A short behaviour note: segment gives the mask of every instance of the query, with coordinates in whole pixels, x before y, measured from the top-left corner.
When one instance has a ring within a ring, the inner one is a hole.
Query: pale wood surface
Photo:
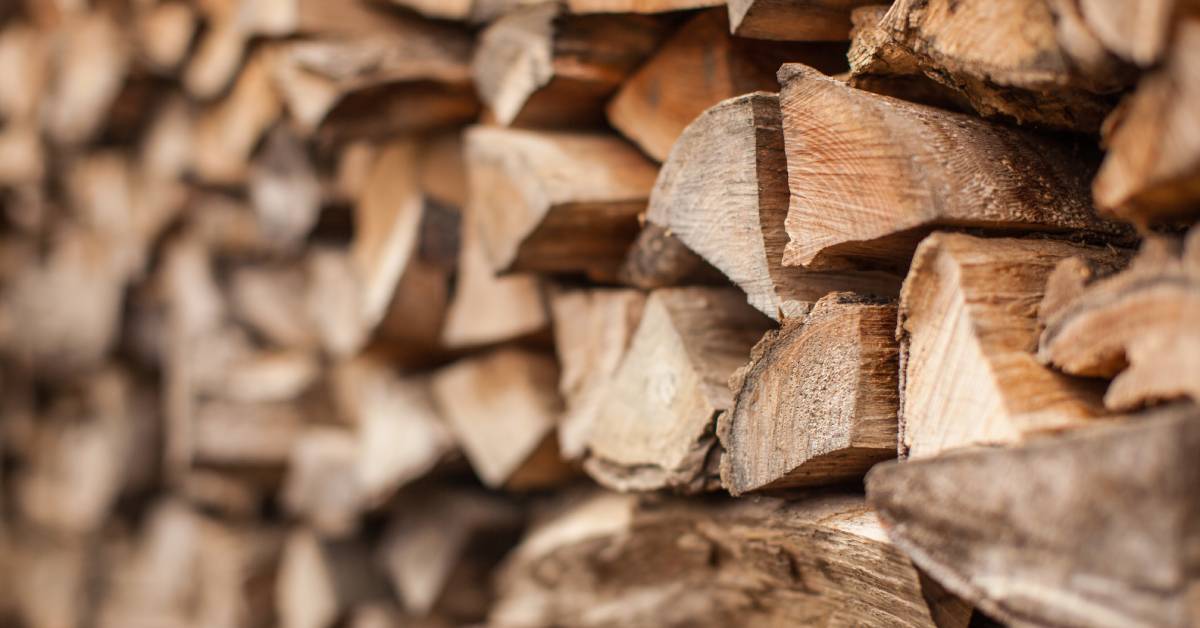
[[[866,300],[847,293],[834,293],[820,300],[805,319],[787,322],[781,330],[768,332],[752,351],[750,362],[732,375],[729,385],[735,396],[732,407],[719,418],[717,433],[724,451],[721,464],[722,485],[734,496],[750,491],[837,483],[861,477],[874,463],[896,456],[898,393],[898,349],[894,340],[896,304]]]

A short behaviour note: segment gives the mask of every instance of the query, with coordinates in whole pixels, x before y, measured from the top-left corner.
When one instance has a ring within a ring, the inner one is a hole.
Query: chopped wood
[[[1192,451],[1200,445],[1200,417],[1194,407],[1174,406],[1115,425],[1092,427],[1010,449],[983,449],[933,459],[877,466],[867,478],[868,501],[877,511],[893,542],[942,585],[997,619],[1015,625],[1092,625],[1187,626],[1195,622],[1195,604],[1188,594],[1197,584],[1187,551],[1200,532],[1193,520],[1200,483]]]
[[[566,4],[570,12],[578,14],[599,13],[660,13],[718,6],[724,3],[719,0],[567,0]]]
[[[847,259],[884,267],[903,268],[920,238],[934,226],[969,227],[1009,232],[1036,231],[1069,234],[1081,232],[1119,239],[1128,234],[1122,225],[1097,218],[1089,200],[1088,181],[1092,174],[1089,152],[1078,145],[928,107],[859,91],[800,64],[787,64],[780,70],[783,132],[791,200],[786,223],[789,238],[783,264],[818,267],[842,264]]]
[[[734,496],[750,491],[837,483],[861,477],[873,464],[896,456],[898,392],[898,350],[895,339],[896,305],[887,303],[867,301],[847,293],[835,293],[820,300],[803,321],[788,321],[780,331],[769,331],[752,350],[750,362],[732,375],[729,385],[735,396],[731,409],[719,418],[717,432],[723,451],[721,466],[722,485]]]
[[[386,86],[417,85],[426,82],[465,86],[470,83],[470,39],[466,32],[446,26],[413,20],[397,22],[395,27],[349,38],[328,38],[301,40],[290,43],[281,49],[273,69],[276,82],[291,114],[302,130],[310,133],[316,130],[345,102],[355,94]],[[469,121],[475,111],[474,96],[465,90],[459,90],[465,101],[467,114],[460,121]],[[440,114],[431,112],[425,116],[432,120],[440,120]],[[464,108],[456,105],[455,112]]]
[[[334,368],[332,375],[332,390],[335,402],[342,416],[356,427],[358,438],[357,461],[357,478],[369,506],[382,503],[398,489],[426,475],[456,450],[456,443],[444,419],[435,406],[430,382],[427,378],[414,376],[402,377],[380,358],[373,356],[361,356]]]
[[[522,349],[502,348],[478,357],[464,359],[440,370],[433,377],[433,393],[438,407],[456,436],[473,468],[486,485],[520,490],[553,485],[569,475],[569,471],[557,457],[555,429],[561,415],[563,403],[557,392],[558,369],[552,357]],[[552,456],[543,455],[543,448],[553,448]]]
[[[69,20],[55,42],[52,57],[53,78],[48,88],[46,107],[43,118],[46,130],[53,140],[62,144],[77,144],[88,140],[98,132],[124,83],[129,69],[131,52],[124,35],[117,22],[103,11],[95,11]]]
[[[878,3],[872,0],[729,0],[728,9],[731,32],[737,36],[761,39],[801,41],[843,41],[847,39],[851,28],[850,15],[852,9],[858,6]]]
[[[198,19],[194,8],[191,4],[181,1],[164,1],[138,10],[136,14],[137,50],[140,57],[156,70],[166,73],[171,73],[182,64],[187,55],[195,33],[198,27]]]
[[[282,248],[298,248],[316,224],[321,206],[321,188],[314,168],[301,139],[283,127],[277,127],[268,134],[249,174],[249,194],[258,220],[267,238],[279,243]]]
[[[188,436],[191,442],[188,457],[193,464],[219,468],[247,469],[264,468],[282,469],[286,466],[294,445],[301,434],[306,417],[298,406],[290,401],[261,402],[255,403],[211,400],[197,402],[194,412],[189,416]]]
[[[619,278],[622,283],[645,290],[686,285],[722,285],[729,283],[723,274],[686,246],[666,228],[650,223],[645,223],[637,238],[628,251],[619,272]]]
[[[797,502],[760,498],[718,502],[676,499],[640,500],[634,496],[602,493],[578,499],[535,527],[507,560],[498,578],[499,600],[488,619],[495,625],[832,625],[844,622],[851,625],[934,626],[935,612],[923,597],[921,578],[907,558],[889,543],[874,514],[855,495],[831,494]],[[955,620],[941,625],[964,627],[970,610],[952,599]]]
[[[651,17],[622,15],[565,16],[559,3],[545,3],[514,11],[498,19],[481,33],[473,64],[476,90],[500,125],[537,126],[559,126],[592,123],[601,119],[604,102],[620,85],[625,78],[658,44],[663,34],[663,25]]]
[[[249,171],[248,166],[250,157],[259,140],[281,114],[280,98],[271,82],[269,66],[272,50],[264,49],[255,53],[247,63],[228,95],[207,109],[196,122],[192,142],[192,168],[195,175],[203,181],[216,185],[232,185],[244,183]]]
[[[287,467],[288,473],[282,493],[283,502],[289,511],[301,517],[320,535],[331,538],[347,538],[355,533],[359,524],[358,515],[367,508],[366,494],[358,475],[358,441],[352,431],[332,426],[311,426],[304,430],[293,440]]]
[[[746,293],[749,304],[776,320],[803,315],[815,300],[834,290],[853,290],[884,295],[896,295],[898,277],[887,273],[842,271],[812,272],[780,264],[787,238],[784,227],[788,201],[788,183],[778,98],[772,94],[759,92],[726,100],[706,111],[684,131],[663,168],[651,194],[648,221],[661,226],[718,269]]]
[[[736,290],[712,288],[677,288],[655,291],[647,298],[641,320],[634,332],[624,359],[611,379],[592,426],[584,468],[603,485],[619,490],[649,490],[667,487],[679,490],[700,491],[713,483],[706,473],[708,459],[716,443],[716,414],[732,407],[733,396],[728,387],[728,378],[748,357],[751,349],[767,329],[770,321],[748,305]]]
[[[1049,240],[985,239],[959,234],[935,233],[920,244],[901,295],[898,330],[901,352],[900,452],[916,458],[971,444],[1015,443],[1035,434],[1087,425],[1105,414],[1101,401],[1102,387],[1095,382],[1067,377],[1039,364],[1035,355],[1038,333],[1037,310],[1048,277],[1060,260],[1074,256],[1119,261],[1121,253]]]
[[[646,296],[639,291],[624,289],[563,289],[555,292],[550,299],[556,349],[561,367],[559,389],[567,405],[558,427],[559,451],[565,459],[578,459],[584,454],[587,441],[607,393],[606,386],[618,368],[642,315]]]
[[[583,273],[596,280],[614,279],[626,252],[638,233],[637,215],[644,210],[656,172],[652,163],[618,138],[602,135],[548,132],[482,127],[475,127],[467,134],[465,152],[471,191],[471,210],[494,270],[499,273],[514,271],[553,273]]]
[[[1200,53],[1200,18],[1180,19],[1175,31],[1175,39],[1163,65],[1143,78],[1136,90],[1106,122],[1105,141],[1109,150],[1093,184],[1097,206],[1137,225],[1196,219],[1200,203],[1200,133],[1197,129],[1195,103],[1200,101],[1200,80],[1194,71],[1195,60]]]
[[[50,79],[50,41],[44,32],[21,22],[10,22],[0,32],[0,82],[0,116],[10,123],[20,122],[31,126],[36,123],[39,106],[46,97],[45,91]]]
[[[368,548],[360,540],[332,541],[322,539],[309,530],[299,529],[289,535],[283,549],[283,555],[275,585],[275,598],[279,624],[284,628],[325,628],[334,624],[357,605],[387,598],[388,590],[385,578],[375,567]]]
[[[1150,0],[1139,2],[1136,6],[1099,0],[1070,0],[1077,8],[1088,29],[1103,45],[1107,50],[1123,58],[1143,66],[1151,66],[1160,60],[1168,47],[1173,24],[1185,10],[1189,9],[1194,12],[1195,7],[1187,2],[1178,0]]]
[[[775,71],[784,60],[799,61],[827,69],[845,68],[844,48],[821,46],[800,47],[771,44],[762,45],[729,36],[726,12],[722,9],[713,9],[694,17],[673,35],[628,79],[608,103],[606,116],[612,125],[658,162],[665,162],[673,145],[686,126],[707,108],[725,99],[758,90],[774,91],[776,87]]]
[[[1162,239],[1147,240],[1127,270],[1083,286],[1072,299],[1057,298],[1063,305],[1047,313],[1046,300],[1041,311],[1045,325],[1038,352],[1039,359],[1070,374],[1092,377],[1116,378],[1105,393],[1104,403],[1111,410],[1130,410],[1150,404],[1184,398],[1200,402],[1200,338],[1189,326],[1200,311],[1200,229],[1193,228],[1185,243]],[[1064,272],[1065,260],[1055,272]],[[1047,288],[1047,300],[1056,298]]]
[[[1057,23],[1061,20],[1052,7],[1054,2],[1027,0],[1002,5],[984,0],[972,0],[968,2],[897,0],[874,28],[863,32],[850,53],[852,76],[889,75],[922,75],[943,86],[945,90],[966,101],[982,116],[1004,118],[1056,129],[1094,133],[1113,104],[1112,95],[1131,84],[1135,75],[1110,56],[1075,56],[1071,53],[1093,52],[1084,44],[1062,41]],[[1071,34],[1098,46],[1083,26]]]
[[[466,211],[463,217],[456,286],[448,309],[442,335],[442,342],[449,347],[456,348],[493,344],[535,334],[545,329],[550,321],[541,281],[536,275],[512,274],[500,277],[495,276],[476,223],[474,211]]]
[[[416,616],[427,616],[446,598],[453,598],[455,594],[450,587],[466,585],[481,589],[489,588],[486,582],[454,577],[469,568],[465,563],[481,560],[493,564],[483,565],[485,573],[509,549],[507,540],[515,541],[522,521],[521,513],[512,504],[489,495],[457,490],[442,490],[426,497],[422,509],[398,513],[388,527],[381,550],[382,562],[393,588],[407,611]]]

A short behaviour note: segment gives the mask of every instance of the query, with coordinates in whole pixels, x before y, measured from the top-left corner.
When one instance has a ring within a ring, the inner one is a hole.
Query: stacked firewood
[[[0,14],[0,625],[46,628],[502,626],[1200,626],[1200,266],[1200,146],[1200,5],[1191,0],[894,0],[431,0],[9,0]]]

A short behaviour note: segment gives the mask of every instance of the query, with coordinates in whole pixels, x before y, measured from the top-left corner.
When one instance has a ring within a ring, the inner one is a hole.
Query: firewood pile
[[[1200,6],[1193,0],[727,0],[6,0],[0,17],[0,626],[43,628],[571,626],[1200,626],[1200,309],[1200,154]]]

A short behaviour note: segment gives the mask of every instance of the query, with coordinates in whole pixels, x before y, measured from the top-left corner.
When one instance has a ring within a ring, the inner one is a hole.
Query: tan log
[[[920,244],[901,295],[898,330],[901,349],[900,451],[916,458],[967,445],[1015,443],[1035,434],[1087,425],[1105,414],[1101,401],[1102,389],[1096,382],[1068,377],[1039,364],[1034,353],[1038,335],[1037,309],[1048,278],[1058,261],[1073,256],[1111,260],[1121,258],[1118,252],[1048,240],[984,239],[959,234],[935,233]]]
[[[848,39],[851,25],[850,13],[855,7],[875,3],[871,0],[729,0],[728,9],[731,32],[737,36],[762,39],[798,41],[843,41]]]
[[[1097,218],[1090,202],[1087,183],[1092,174],[1088,152],[1078,146],[957,114],[857,90],[802,65],[788,64],[779,71],[783,88],[780,95],[791,200],[786,225],[790,237],[783,263],[816,267],[840,264],[849,260],[902,270],[918,240],[934,226],[971,227],[1008,232],[1084,233],[1117,238],[1128,234],[1122,225]]]
[[[463,359],[436,372],[432,382],[434,398],[479,478],[490,487],[504,487],[517,490],[551,486],[570,476],[569,470],[558,457],[555,430],[562,411],[563,403],[557,392],[558,370],[552,357],[522,349],[502,348],[478,357]]]
[[[1103,399],[1108,409],[1125,411],[1160,402],[1181,399],[1200,400],[1200,337],[1190,326],[1200,308],[1200,230],[1193,228],[1184,243],[1163,237],[1147,240],[1128,268],[1116,274],[1070,289],[1065,278],[1049,285],[1040,313],[1045,326],[1038,351],[1039,359],[1073,375],[1114,378]],[[1057,267],[1054,277],[1078,273],[1078,260],[1066,260]]]
[[[300,528],[288,536],[283,551],[283,556],[275,583],[275,601],[280,625],[286,628],[328,628],[360,604],[386,599],[389,594],[386,581],[371,559],[369,548],[360,540],[330,541],[321,539],[311,531]]]
[[[662,169],[651,194],[648,220],[669,230],[678,240],[709,262],[745,292],[749,303],[775,320],[803,315],[814,301],[834,290],[850,290],[894,296],[898,285],[897,276],[882,272],[859,272],[840,270],[813,272],[781,265],[788,237],[784,229],[788,203],[787,165],[777,96],[759,92],[721,102],[705,112],[685,130]]]
[[[769,326],[769,320],[748,305],[736,290],[715,288],[662,289],[650,294],[625,356],[609,384],[591,429],[585,468],[598,482],[618,490],[648,490],[666,488],[697,492],[715,485],[716,414],[732,407],[733,396],[728,387],[729,376],[746,361],[752,348]]]
[[[664,33],[661,23],[649,17],[622,15],[563,16],[564,9],[557,3],[546,3],[514,11],[498,19],[481,33],[473,64],[477,92],[497,122],[503,125],[562,126],[593,123],[601,119],[604,101],[654,48]]]
[[[597,134],[559,133],[483,127],[475,127],[468,133],[465,148],[468,174],[472,192],[471,211],[494,270],[498,273],[517,271],[552,273],[583,273],[595,280],[614,280],[627,249],[638,233],[637,215],[644,210],[656,172],[652,163],[618,138]]]
[[[607,394],[607,384],[614,375],[624,356],[643,313],[646,296],[640,291],[624,289],[562,289],[554,292],[550,300],[555,344],[561,369],[559,388],[567,406],[558,428],[559,450],[566,459],[577,459],[582,456],[601,407]]]
[[[889,75],[922,75],[943,86],[945,91],[966,102],[984,117],[999,117],[1056,129],[1095,132],[1112,105],[1111,95],[1132,83],[1135,74],[1107,54],[1068,3],[1027,0],[1002,5],[984,0],[957,3],[946,0],[930,3],[903,0],[895,2],[875,27],[859,33],[850,54],[852,76]],[[1069,10],[1056,12],[1056,3]]]
[[[195,175],[205,182],[222,185],[233,185],[243,183],[248,175],[250,158],[260,138],[282,113],[280,99],[270,79],[270,64],[274,51],[268,48],[257,51],[247,62],[228,95],[205,110],[196,122],[192,142],[192,168]]]
[[[861,497],[834,493],[794,502],[762,498],[731,501],[707,501],[661,498],[640,501],[636,496],[599,493],[574,500],[534,527],[505,563],[498,580],[499,599],[489,618],[495,625],[835,625],[843,621],[851,625],[930,626],[965,627],[971,610],[952,598],[932,606],[925,600],[921,578],[906,556],[889,543],[874,514],[866,508]]]
[[[1189,514],[1196,510],[1200,481],[1191,452],[1200,444],[1200,419],[1194,407],[1177,406],[1137,416],[1117,425],[1091,427],[1009,449],[985,449],[925,460],[877,466],[867,477],[868,502],[876,509],[893,542],[941,584],[998,620],[1017,625],[1084,625],[1189,626],[1195,618],[1194,592],[1197,582],[1186,547],[1193,546],[1200,531]]]
[[[721,464],[722,485],[734,496],[750,491],[831,484],[860,478],[873,464],[896,456],[898,393],[898,349],[894,337],[896,306],[890,303],[865,300],[848,293],[836,293],[819,300],[805,320],[787,322],[781,330],[768,332],[752,351],[751,361],[732,375],[729,385],[735,396],[732,408],[719,418],[717,433],[724,451]]]
[[[1109,150],[1092,186],[1097,206],[1138,225],[1196,219],[1200,196],[1200,133],[1196,128],[1194,103],[1200,102],[1200,81],[1193,70],[1196,56],[1200,53],[1200,18],[1179,19],[1171,47],[1162,66],[1143,78],[1136,90],[1106,122],[1105,142]]]

